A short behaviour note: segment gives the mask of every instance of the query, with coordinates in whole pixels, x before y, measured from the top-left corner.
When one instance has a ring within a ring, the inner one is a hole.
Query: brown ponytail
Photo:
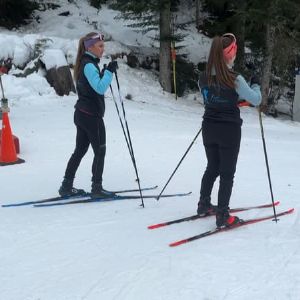
[[[77,55],[75,64],[74,69],[74,77],[75,83],[77,80],[79,75],[81,62],[82,57],[86,50],[84,46],[84,41],[90,37],[95,35],[98,34],[94,32],[90,32],[85,36],[81,38],[80,39],[79,41]]]
[[[214,84],[219,85],[224,85],[231,88],[235,88],[235,81],[237,74],[233,71],[229,69],[224,58],[223,51],[230,43],[230,39],[227,37],[225,38],[217,36],[213,39],[210,51],[206,69],[206,73],[208,81],[209,86]]]

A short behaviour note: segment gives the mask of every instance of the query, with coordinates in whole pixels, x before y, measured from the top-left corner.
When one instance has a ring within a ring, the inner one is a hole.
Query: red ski
[[[216,228],[212,230],[202,233],[198,235],[174,242],[168,245],[171,247],[174,247],[187,243],[191,242],[195,240],[199,239],[219,233],[226,231],[228,231],[240,227],[260,222],[274,218],[274,215],[269,215],[271,216],[268,216],[256,218],[245,220],[241,220],[241,222],[236,224],[229,227]],[[282,213],[277,213],[277,217],[278,217],[290,214],[294,212],[294,208],[293,208],[286,211],[280,212]]]
[[[148,226],[148,229],[156,229],[162,227],[168,226],[170,225],[179,223],[187,221],[193,221],[199,219],[204,218],[215,215],[213,214],[205,216],[194,215],[187,217],[182,218],[169,221],[152,225]],[[230,209],[230,212],[234,213],[237,212],[245,211],[255,209],[259,209],[272,207],[274,205],[271,203],[262,205],[245,207]],[[281,203],[278,201],[273,204],[276,206],[280,204]]]

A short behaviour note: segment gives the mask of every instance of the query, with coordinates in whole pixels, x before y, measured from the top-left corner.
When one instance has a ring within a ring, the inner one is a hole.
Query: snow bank
[[[59,67],[68,65],[65,57],[62,51],[58,49],[46,49],[44,53],[41,58],[41,60],[45,65],[47,70],[49,70],[52,68],[59,68]]]

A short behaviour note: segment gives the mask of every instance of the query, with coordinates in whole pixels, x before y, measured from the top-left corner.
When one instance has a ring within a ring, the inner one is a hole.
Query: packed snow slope
[[[137,299],[154,300],[193,299],[208,300],[231,299],[296,300],[300,298],[300,230],[299,212],[300,186],[299,174],[300,164],[300,123],[262,116],[275,200],[279,200],[278,212],[294,207],[294,214],[282,217],[278,223],[268,221],[226,232],[175,248],[167,247],[170,242],[197,234],[215,227],[215,221],[213,217],[149,231],[147,225],[195,214],[199,195],[201,177],[205,169],[206,161],[201,135],[196,141],[166,190],[166,193],[193,191],[190,196],[164,199],[145,199],[145,208],[140,207],[140,200],[130,200],[38,208],[31,206],[0,208],[0,300],[128,300]],[[0,174],[1,193],[0,202],[6,204],[55,196],[62,180],[67,161],[74,149],[76,132],[72,117],[77,95],[58,97],[42,75],[38,73],[22,79],[9,75],[1,76],[11,110],[10,120],[13,131],[20,139],[21,149],[19,156],[26,160],[24,164],[1,167]],[[173,96],[163,92],[154,74],[147,71],[130,68],[120,59],[119,79],[122,99],[130,92],[134,100],[125,100],[125,109],[142,186],[160,185],[157,191],[144,194],[158,193],[165,183],[201,126],[203,111],[199,94],[191,94],[176,101]],[[244,120],[241,147],[231,202],[231,207],[265,204],[271,201],[257,109],[244,107],[241,114]],[[111,93],[107,91],[106,99],[107,154],[104,175],[104,187],[111,190],[137,187],[135,175]],[[33,28],[23,28],[23,32],[11,33],[1,29],[0,36],[9,34],[15,41],[31,33],[60,38],[64,42],[74,41],[93,27],[80,22],[79,9],[70,3],[69,9],[75,9],[68,24],[76,26],[73,37],[62,27],[55,12],[41,24]],[[91,148],[80,164],[74,186],[90,190],[92,154]],[[238,213],[239,217],[246,219],[273,214],[272,208]],[[218,183],[217,181],[211,197],[216,204]],[[118,48],[119,43],[109,42],[106,50]],[[119,95],[114,79],[113,86],[115,97],[119,102]],[[113,23],[112,12],[107,9],[108,20]],[[85,13],[96,14],[95,10],[80,10]],[[81,6],[86,1],[77,1]],[[47,26],[52,33],[45,32]]]

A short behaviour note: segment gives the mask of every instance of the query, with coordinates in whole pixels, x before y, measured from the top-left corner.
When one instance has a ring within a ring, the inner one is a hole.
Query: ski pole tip
[[[169,244],[170,247],[175,247],[183,244],[187,242],[187,240],[183,240],[175,242]]]
[[[166,226],[167,225],[163,223],[161,224],[149,225],[147,228],[151,230],[151,229],[155,229]]]

